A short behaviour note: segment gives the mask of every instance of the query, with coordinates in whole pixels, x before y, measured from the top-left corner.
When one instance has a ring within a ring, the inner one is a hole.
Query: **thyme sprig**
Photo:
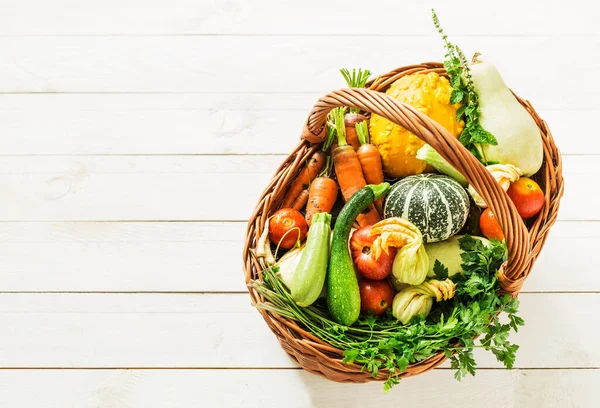
[[[450,99],[450,104],[461,104],[456,113],[456,119],[459,121],[464,121],[464,128],[458,140],[481,161],[484,165],[493,164],[486,159],[483,148],[483,144],[497,145],[498,143],[495,137],[481,126],[480,121],[481,112],[478,95],[474,88],[473,82],[470,70],[469,64],[462,50],[457,46],[449,42],[447,36],[441,27],[439,20],[434,10],[432,8],[432,17],[435,27],[442,37],[446,51],[444,65],[447,71],[453,91],[451,92]]]

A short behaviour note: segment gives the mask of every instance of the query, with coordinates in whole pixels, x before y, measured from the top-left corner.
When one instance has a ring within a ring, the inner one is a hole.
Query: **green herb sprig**
[[[410,363],[424,360],[441,351],[451,360],[451,368],[456,370],[455,378],[461,380],[466,374],[475,374],[476,364],[472,354],[475,347],[491,351],[508,368],[512,368],[518,347],[507,341],[509,332],[524,324],[523,320],[517,316],[518,300],[506,295],[499,295],[498,269],[507,258],[506,245],[494,240],[487,247],[480,241],[466,235],[458,241],[461,247],[464,273],[452,276],[456,284],[456,296],[448,301],[436,303],[428,317],[417,316],[407,325],[401,325],[392,315],[390,311],[384,316],[376,317],[372,315],[362,316],[353,326],[343,326],[330,319],[325,302],[321,300],[306,308],[296,305],[291,296],[288,289],[276,275],[277,268],[263,270],[264,282],[253,281],[252,285],[266,300],[254,306],[296,321],[310,332],[333,346],[344,350],[343,362],[362,364],[362,368],[376,377],[381,369],[387,369],[389,374],[384,384],[385,393],[400,381],[398,375],[406,369]],[[502,310],[508,313],[509,324],[501,324],[497,316]],[[449,271],[438,261],[435,274],[447,275]],[[479,335],[484,335],[479,344],[473,340]]]
[[[447,36],[442,29],[435,11],[432,8],[432,17],[435,27],[442,37],[446,51],[444,63],[453,90],[450,97],[450,104],[459,104],[463,105],[457,110],[456,117],[458,121],[462,120],[465,124],[464,128],[458,140],[481,161],[484,165],[493,164],[487,161],[481,145],[486,144],[497,145],[498,143],[495,137],[481,126],[480,121],[481,112],[478,101],[478,95],[474,88],[468,61],[461,49],[457,46],[449,42]]]

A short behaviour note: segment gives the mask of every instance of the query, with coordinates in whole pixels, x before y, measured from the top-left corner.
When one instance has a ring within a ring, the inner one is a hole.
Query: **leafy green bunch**
[[[481,161],[484,165],[493,164],[486,159],[482,149],[476,148],[484,144],[497,145],[498,143],[495,137],[489,132],[484,129],[479,122],[481,113],[478,101],[478,95],[474,88],[472,78],[470,71],[469,64],[462,50],[457,46],[449,42],[447,36],[441,27],[437,15],[432,8],[432,18],[435,26],[442,37],[446,50],[444,65],[447,71],[453,90],[450,97],[450,104],[461,104],[461,107],[457,110],[456,117],[458,121],[464,121],[465,125],[463,130],[459,138],[460,142]]]
[[[403,325],[393,317],[390,310],[383,316],[363,315],[353,326],[343,326],[331,320],[325,302],[321,300],[306,308],[296,305],[286,287],[277,275],[277,268],[263,270],[263,281],[255,281],[251,284],[265,300],[255,306],[296,321],[314,335],[335,347],[344,350],[343,362],[360,364],[375,377],[383,370],[387,370],[387,378],[383,386],[386,392],[399,382],[399,374],[405,370],[409,364],[424,360],[442,351],[451,361],[451,368],[456,370],[455,378],[460,380],[467,374],[475,374],[476,364],[473,355],[475,347],[491,351],[508,368],[512,368],[518,346],[510,343],[507,338],[511,330],[516,330],[525,322],[517,316],[518,300],[506,295],[499,295],[498,269],[506,259],[506,245],[494,240],[487,247],[481,241],[465,235],[459,242],[461,247],[464,273],[451,276],[456,285],[455,297],[447,301],[436,303],[429,316],[415,316],[408,325]],[[448,269],[437,261],[434,270],[439,280],[448,277]],[[502,324],[497,315],[503,311],[508,313],[508,323]],[[479,336],[483,336],[478,345],[474,340]]]

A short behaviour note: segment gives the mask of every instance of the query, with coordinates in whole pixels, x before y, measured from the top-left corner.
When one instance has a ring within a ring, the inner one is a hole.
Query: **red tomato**
[[[359,286],[361,302],[361,312],[367,313],[371,310],[373,310],[374,315],[380,315],[384,313],[388,307],[392,305],[394,294],[394,292],[390,284],[387,280],[382,280],[376,281],[374,280],[364,279],[359,282]]]
[[[382,252],[377,260],[371,251],[371,246],[378,235],[370,235],[371,226],[367,226],[354,231],[350,241],[351,254],[355,264],[362,275],[367,278],[375,280],[381,280],[386,278],[391,272],[394,258],[396,254],[396,248],[389,248],[389,254]]]
[[[525,219],[530,218],[538,214],[544,204],[545,200],[544,193],[538,184],[530,178],[522,177],[515,182],[511,184],[507,192],[508,195],[515,205],[517,210],[522,218]]]
[[[483,234],[486,238],[491,239],[504,240],[504,236],[501,228],[495,216],[488,207],[486,208],[481,215],[480,220],[480,227]]]
[[[269,222],[269,238],[275,245],[279,244],[281,248],[290,249],[299,241],[303,241],[305,238],[308,230],[308,226],[304,217],[300,212],[291,208],[282,208],[274,213]]]

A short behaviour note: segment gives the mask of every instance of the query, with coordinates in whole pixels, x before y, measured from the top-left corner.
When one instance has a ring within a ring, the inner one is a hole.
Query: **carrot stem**
[[[322,150],[327,153],[328,153],[335,139],[335,135],[336,133],[335,128],[331,126],[328,126],[328,135],[324,143],[323,142]]]
[[[337,134],[338,144],[340,146],[344,146],[348,145],[346,138],[345,126],[344,117],[346,112],[345,108],[341,107],[333,110],[333,117],[335,129]]]
[[[368,130],[367,121],[363,121],[361,122],[356,124],[355,127],[359,141],[360,141],[361,145],[368,144],[369,144],[369,134]]]
[[[346,82],[349,88],[364,88],[367,81],[371,74],[371,72],[367,69],[364,70],[360,68],[357,70],[352,68],[352,73],[351,75],[348,69],[342,68],[340,71]],[[354,108],[350,108],[350,113],[358,113],[360,109]]]
[[[324,166],[323,170],[319,173],[318,177],[329,177],[330,175],[331,170],[332,166],[332,161],[330,155],[327,155],[326,160],[325,166]]]
[[[348,69],[342,68],[340,71],[346,82],[349,88],[364,88],[367,81],[371,74],[370,70],[366,69],[364,70],[360,68],[358,69],[352,69],[351,75]]]

